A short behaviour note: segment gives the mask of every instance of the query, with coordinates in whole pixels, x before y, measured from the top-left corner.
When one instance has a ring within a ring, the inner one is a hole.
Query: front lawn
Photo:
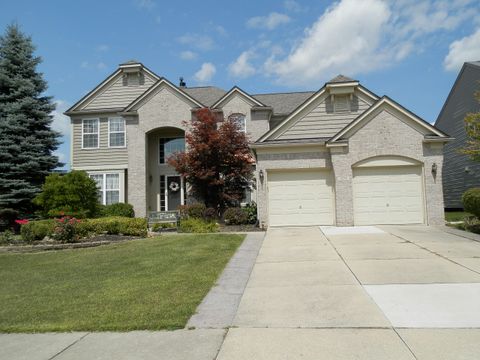
[[[470,216],[471,216],[471,214],[466,212],[460,211],[452,211],[448,212],[445,212],[445,220],[448,222],[452,222],[463,221],[465,217]]]
[[[172,235],[94,248],[23,254],[0,254],[0,332],[87,331],[124,331],[140,329],[156,330],[182,328],[212,286],[230,258],[243,240],[244,235],[207,234],[203,235]]]

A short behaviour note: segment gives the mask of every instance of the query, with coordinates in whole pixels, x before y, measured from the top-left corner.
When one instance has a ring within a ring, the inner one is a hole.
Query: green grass
[[[470,216],[471,214],[466,212],[460,211],[452,211],[450,212],[445,212],[445,219],[448,223],[449,222],[463,221],[465,216]]]
[[[50,252],[0,255],[0,332],[87,331],[125,331],[139,329],[157,330],[182,328],[214,283],[230,258],[243,240],[244,235],[207,234],[203,235],[172,235],[93,248]]]

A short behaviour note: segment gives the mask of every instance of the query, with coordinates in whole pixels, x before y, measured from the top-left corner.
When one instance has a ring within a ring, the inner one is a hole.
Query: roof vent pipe
[[[180,77],[179,80],[179,87],[183,87],[182,88],[186,87],[186,82],[185,82],[183,77]]]

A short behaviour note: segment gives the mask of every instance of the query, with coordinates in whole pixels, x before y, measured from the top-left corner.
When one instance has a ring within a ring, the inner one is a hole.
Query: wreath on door
[[[169,188],[172,192],[176,192],[179,191],[180,187],[180,185],[176,182],[172,181],[169,186]]]

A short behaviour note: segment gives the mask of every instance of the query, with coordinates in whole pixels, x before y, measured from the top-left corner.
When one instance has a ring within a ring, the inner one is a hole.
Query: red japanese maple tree
[[[185,136],[186,144],[185,152],[174,153],[167,161],[183,177],[191,187],[192,195],[198,200],[204,202],[207,207],[212,207],[221,210],[236,203],[242,199],[245,190],[250,184],[253,174],[252,164],[254,160],[248,144],[248,138],[235,122],[218,118],[209,108],[196,110],[191,122],[186,122],[188,129]]]

